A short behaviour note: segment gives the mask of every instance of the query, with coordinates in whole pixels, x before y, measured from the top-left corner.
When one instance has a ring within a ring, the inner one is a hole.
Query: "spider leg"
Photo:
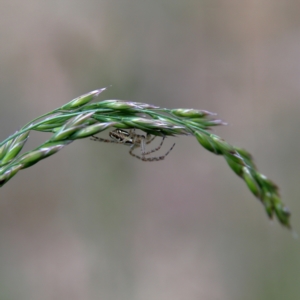
[[[145,153],[142,152],[143,156],[144,155],[147,155],[154,152],[158,151],[162,146],[165,138],[165,136],[164,136],[161,141],[160,145],[152,150],[151,150],[147,152],[143,152]]]
[[[145,154],[143,156],[139,156],[133,153],[133,150],[138,146],[136,145],[132,145],[129,152],[131,156],[132,156],[143,161],[148,161],[150,162],[163,160],[171,151],[174,148],[175,144],[175,142],[170,149],[162,156],[152,157],[147,158],[144,156]],[[150,151],[149,153],[151,153]],[[161,148],[161,145],[160,146]]]
[[[145,144],[145,138],[141,138],[141,140],[140,144],[142,156],[144,156],[146,154],[145,150],[145,146],[146,142]]]
[[[96,136],[92,136],[90,139],[94,141],[102,142],[111,143],[123,144],[124,146],[124,143],[122,142],[115,141],[113,140],[100,138]]]
[[[134,137],[136,135],[135,132],[135,128],[131,129],[129,129],[128,134],[129,132],[129,136]]]
[[[155,134],[153,137],[148,140],[149,136],[150,137],[152,136],[149,134],[147,134],[146,139],[146,144],[149,144],[156,138]]]

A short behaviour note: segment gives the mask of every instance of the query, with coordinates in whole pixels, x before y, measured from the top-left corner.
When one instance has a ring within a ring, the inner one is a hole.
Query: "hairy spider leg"
[[[109,143],[113,143],[122,144],[124,145],[124,142],[120,142],[113,140],[105,139],[94,136],[93,137],[92,135],[91,140],[96,141]]]
[[[146,139],[146,144],[150,144],[156,137],[155,134],[152,138],[151,135],[152,134],[147,134]]]
[[[165,137],[164,135],[159,146],[151,150],[146,152],[142,152],[142,155],[147,155],[157,151],[162,147]]]
[[[134,157],[143,161],[148,161],[150,162],[155,161],[159,161],[164,159],[171,151],[175,145],[175,142],[170,149],[164,154],[166,155],[156,157],[152,157],[146,158],[147,157],[143,156],[147,154],[144,154],[142,157],[137,155],[133,153],[133,150],[139,146],[134,144],[130,147],[130,152],[129,150],[130,155]],[[154,151],[148,153],[148,154],[153,152]],[[155,151],[157,151],[156,149]]]

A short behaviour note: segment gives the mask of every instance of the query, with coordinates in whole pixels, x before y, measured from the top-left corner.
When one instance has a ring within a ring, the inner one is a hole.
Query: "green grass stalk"
[[[214,114],[204,110],[186,109],[167,109],[148,104],[135,102],[116,100],[106,100],[98,102],[90,102],[106,89],[102,88],[83,95],[56,109],[35,119],[24,126],[18,131],[0,143],[0,187],[9,181],[19,170],[30,167],[39,161],[57,152],[75,140],[90,137],[110,127],[125,129],[139,129],[147,133],[158,136],[170,136],[187,135],[194,136],[203,147],[214,154],[223,156],[232,170],[245,182],[251,192],[261,201],[269,218],[276,217],[283,226],[290,228],[290,213],[287,207],[281,201],[277,185],[259,172],[254,163],[251,155],[245,150],[231,145],[216,135],[209,132],[210,127],[226,124],[220,120],[214,118]],[[19,153],[28,139],[30,131],[50,132],[53,134],[49,140],[32,150],[22,154]]]

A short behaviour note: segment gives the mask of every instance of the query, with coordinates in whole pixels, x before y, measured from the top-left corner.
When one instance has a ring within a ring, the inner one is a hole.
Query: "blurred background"
[[[150,300],[205,299],[209,300],[300,299],[300,242],[275,221],[269,221],[261,205],[248,190],[245,184],[229,168],[223,158],[205,151],[193,137],[167,138],[162,153],[176,141],[176,146],[163,162],[145,163],[131,157],[127,148],[120,145],[94,143],[88,139],[76,141],[57,154],[18,174],[1,189],[0,200],[0,299],[44,300],[57,299],[119,299]],[[292,226],[300,233],[299,175],[300,128],[300,2],[295,0],[210,1],[94,0],[79,1],[1,0],[0,5],[0,141],[4,139],[29,121],[91,90],[113,85],[96,100],[119,99],[143,102],[171,108],[183,107],[213,111],[230,125],[213,129],[215,133],[234,145],[245,148],[252,153],[260,171],[279,184],[284,201],[292,211]],[[32,149],[50,137],[47,133],[32,133],[24,150]],[[100,135],[107,138],[108,131]]]

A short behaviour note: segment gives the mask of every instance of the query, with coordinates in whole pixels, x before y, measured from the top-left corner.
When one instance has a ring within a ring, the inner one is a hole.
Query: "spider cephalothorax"
[[[163,156],[149,157],[144,157],[150,154],[159,150],[164,142],[165,136],[163,136],[162,140],[159,146],[149,151],[145,152],[145,145],[150,143],[156,138],[150,134],[145,135],[136,134],[134,129],[128,131],[120,129],[116,129],[108,133],[111,139],[112,140],[100,138],[93,135],[91,139],[95,141],[113,143],[128,145],[130,146],[130,152],[129,150],[130,155],[139,159],[143,161],[159,161],[164,159],[168,155],[175,145],[175,142],[172,146]],[[134,148],[135,149],[137,148],[140,147],[142,155],[143,156],[139,156],[133,153]]]

